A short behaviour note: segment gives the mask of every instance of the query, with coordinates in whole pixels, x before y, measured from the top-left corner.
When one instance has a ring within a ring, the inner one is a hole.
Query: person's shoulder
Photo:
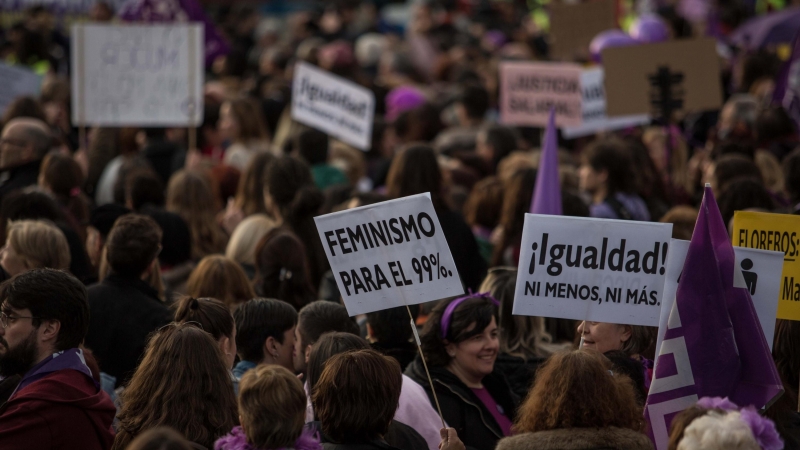
[[[581,450],[589,448],[617,448],[629,450],[653,450],[653,445],[647,436],[637,431],[613,427],[603,428],[570,428],[524,433],[501,439],[495,450]]]

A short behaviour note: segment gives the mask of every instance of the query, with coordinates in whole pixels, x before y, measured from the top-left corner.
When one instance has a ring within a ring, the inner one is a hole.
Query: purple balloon
[[[599,33],[593,38],[589,46],[590,53],[593,60],[597,63],[601,63],[602,61],[601,54],[604,49],[609,48],[629,46],[638,44],[640,43],[622,31],[617,29],[611,29]]]
[[[657,16],[648,14],[640,17],[633,22],[629,31],[630,36],[641,43],[654,43],[668,41],[670,34],[667,25]]]

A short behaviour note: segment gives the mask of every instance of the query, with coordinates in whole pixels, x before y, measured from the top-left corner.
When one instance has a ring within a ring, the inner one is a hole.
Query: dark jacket
[[[0,202],[11,192],[30,186],[36,185],[38,182],[39,169],[42,161],[38,160],[18,165],[2,172],[3,175],[7,174],[5,181],[0,182]]]
[[[52,373],[24,387],[0,408],[0,448],[7,450],[27,449],[48,450],[60,449],[105,450],[110,448],[114,439],[114,434],[111,426],[116,410],[108,395],[96,386],[90,378],[77,370],[63,369]]]
[[[646,435],[632,430],[613,427],[606,428],[571,428],[520,434],[502,439],[497,445],[496,450],[653,450],[653,444]]]
[[[163,303],[159,301],[155,290],[142,280],[112,274],[100,283],[92,286],[87,290],[90,309],[90,324],[84,345],[92,350],[102,371],[117,378],[117,387],[126,383],[135,370],[144,351],[149,334],[172,321],[172,315]]]
[[[371,344],[372,349],[377,351],[382,354],[393,358],[399,362],[402,372],[415,358],[418,353],[417,346],[413,343],[409,342],[405,342],[394,344],[384,344],[380,342],[375,342]]]
[[[481,255],[477,242],[469,226],[459,213],[443,208],[437,208],[436,212],[444,235],[446,239],[462,283],[466,287],[476,292],[487,271],[487,264]]]
[[[429,367],[432,380],[436,390],[443,417],[448,426],[456,429],[459,437],[466,447],[479,450],[492,450],[499,439],[504,437],[500,426],[480,399],[455,375],[443,367]],[[511,390],[505,378],[497,366],[494,372],[483,379],[482,383],[495,401],[505,412],[509,419],[513,422],[519,399]],[[435,404],[429,383],[420,358],[416,358],[407,368],[405,374],[424,387],[432,403]]]
[[[513,356],[505,353],[500,353],[495,362],[495,368],[501,372],[506,378],[512,391],[520,398],[525,398],[533,383],[535,372],[539,366],[545,361],[545,358],[530,358],[526,360],[520,357]]]
[[[428,444],[422,436],[412,428],[400,422],[394,420],[390,423],[388,431],[382,440],[376,440],[371,442],[351,443],[335,443],[321,431],[321,423],[317,421],[306,424],[309,428],[318,432],[324,449],[329,450],[366,450],[371,449],[394,450],[429,450]]]

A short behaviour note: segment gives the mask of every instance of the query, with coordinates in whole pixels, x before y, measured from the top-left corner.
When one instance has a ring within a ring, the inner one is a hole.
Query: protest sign
[[[318,129],[346,143],[365,151],[370,149],[371,144],[375,102],[374,95],[371,91],[350,81],[327,72],[312,65],[300,62],[295,67],[292,91],[292,119]]]
[[[578,126],[582,123],[582,111],[581,106],[583,94],[581,88],[581,67],[575,64],[559,63],[504,62],[499,65],[501,83],[500,102],[501,122],[507,125],[538,126],[544,127],[547,123],[550,109],[555,109],[557,127]]]
[[[81,24],[72,26],[72,68],[72,121],[77,125],[120,126],[199,126],[203,117],[203,27],[198,24],[140,25],[112,25]]]
[[[6,108],[18,97],[23,96],[38,96],[42,79],[43,78],[25,67],[15,66],[11,66],[4,63],[0,62],[0,114],[4,113]]]
[[[612,117],[626,115],[656,113],[666,106],[673,111],[701,111],[718,109],[722,104],[722,94],[719,64],[716,49],[716,40],[710,38],[693,40],[679,40],[660,43],[603,49],[602,58],[605,74],[605,87],[607,106],[607,115]]]
[[[640,114],[610,118],[606,114],[606,100],[604,86],[604,72],[602,68],[594,68],[583,71],[581,75],[581,88],[583,92],[582,107],[582,125],[575,127],[565,127],[562,131],[564,138],[569,139],[590,135],[602,131],[611,131],[650,123],[650,116],[646,114]]]
[[[616,16],[616,2],[612,0],[594,0],[590,2],[571,4],[560,2],[553,2],[549,4],[550,20],[550,55],[552,59],[570,61],[577,56],[588,55],[588,48],[591,41],[598,33],[617,27]]]
[[[759,321],[770,350],[772,349],[779,291],[781,269],[783,264],[783,256],[781,252],[734,247],[734,251],[737,270],[734,271],[734,287],[747,288],[750,293]],[[672,239],[667,260],[667,270],[655,355],[659,354],[664,335],[667,329],[668,319],[675,301],[679,278],[683,268],[690,241]]]
[[[463,288],[452,257],[429,194],[420,194],[321,216],[315,218],[317,229],[341,295],[351,316],[399,306],[416,304],[463,294]]]
[[[778,296],[777,319],[800,320],[800,216],[794,215],[766,213],[743,211],[735,211],[733,222],[733,235],[732,242],[734,246],[753,248],[765,250],[778,251],[784,253],[782,272]]]
[[[658,326],[666,261],[672,225],[657,223],[526,214],[519,263],[519,274],[516,287],[513,314],[561,318],[636,325]]]

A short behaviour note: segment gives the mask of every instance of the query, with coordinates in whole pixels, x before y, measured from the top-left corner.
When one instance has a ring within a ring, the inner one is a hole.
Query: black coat
[[[42,161],[39,160],[18,165],[3,172],[7,177],[4,181],[0,182],[0,201],[12,192],[37,184],[40,167]]]
[[[479,398],[455,375],[443,367],[429,367],[431,375],[444,419],[448,426],[456,429],[459,437],[468,449],[485,450],[492,450],[500,439],[504,437],[502,430],[494,417]],[[497,366],[494,372],[483,379],[482,384],[512,422],[520,399],[511,390],[505,378]],[[424,387],[432,403],[435,405],[430,385],[420,358],[416,358],[407,368],[405,374]]]
[[[499,354],[495,363],[495,368],[505,375],[514,394],[521,398],[525,398],[528,392],[531,388],[534,380],[535,372],[540,364],[544,362],[546,358],[530,358],[526,360],[522,358],[503,353]]]
[[[172,315],[164,304],[158,299],[156,291],[142,280],[111,274],[103,281],[88,288],[88,296],[90,311],[90,323],[85,345],[92,350],[102,371],[117,378],[116,387],[124,384],[134,372],[144,352],[148,337],[154,331],[172,321]]]
[[[319,432],[322,444],[325,450],[429,450],[428,445],[424,438],[415,430],[409,426],[395,420],[391,420],[388,431],[382,440],[376,440],[368,442],[335,443],[321,431],[321,423],[317,421],[309,423],[308,426]]]
[[[487,271],[487,263],[480,254],[479,248],[476,239],[469,226],[460,214],[445,208],[437,208],[436,212],[444,235],[446,239],[462,283],[466,287],[476,292]]]

